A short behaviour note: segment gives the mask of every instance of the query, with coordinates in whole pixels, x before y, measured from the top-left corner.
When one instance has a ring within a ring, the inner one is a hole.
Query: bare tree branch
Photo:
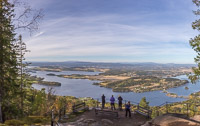
[[[19,2],[18,0],[13,0],[13,4],[14,3],[16,9],[14,10],[19,10],[18,14],[17,14],[13,20],[12,20],[15,27],[14,29],[17,30],[21,29],[26,30],[27,30],[31,33],[30,34],[39,29],[39,24],[44,15],[42,9],[38,10],[35,10],[30,7],[30,6],[23,2]]]

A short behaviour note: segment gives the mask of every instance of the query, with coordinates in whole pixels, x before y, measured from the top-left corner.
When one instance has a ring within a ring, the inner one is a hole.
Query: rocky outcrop
[[[64,124],[66,126],[101,126],[96,120],[92,119],[87,119],[81,118],[77,120],[77,121]]]
[[[190,119],[200,122],[200,115],[195,115],[195,116],[190,118]]]
[[[111,120],[107,119],[103,119],[101,120],[104,126],[110,126],[114,124]]]
[[[191,120],[189,117],[188,119],[186,115],[178,114],[164,114],[166,115],[159,116],[155,118],[149,122],[147,122],[143,125],[141,126],[149,126],[153,125],[158,126],[200,126],[200,122],[199,124],[198,121]],[[199,119],[199,115],[198,117],[195,117]]]

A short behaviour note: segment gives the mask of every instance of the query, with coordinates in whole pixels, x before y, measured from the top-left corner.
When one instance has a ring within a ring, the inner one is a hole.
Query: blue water
[[[128,92],[123,93],[117,92],[113,92],[112,89],[101,87],[95,85],[91,85],[95,82],[99,82],[97,81],[93,81],[86,79],[73,79],[63,78],[55,76],[51,76],[45,75],[49,73],[60,74],[64,74],[68,75],[73,74],[96,75],[100,73],[98,72],[93,72],[73,71],[54,72],[40,71],[36,71],[36,73],[30,73],[33,75],[38,75],[36,76],[46,78],[43,80],[49,81],[53,81],[60,82],[62,85],[59,87],[53,87],[53,91],[54,90],[56,95],[65,96],[86,97],[91,97],[95,99],[100,99],[103,93],[106,97],[107,101],[108,101],[112,94],[116,98],[120,95],[123,97],[124,101],[130,101],[133,103],[139,103],[142,97],[146,97],[147,101],[149,101],[151,106],[161,105],[162,103],[167,102],[177,102],[187,100],[183,98],[173,98],[166,96],[166,94],[161,91],[156,91],[140,93]],[[170,89],[167,91],[174,93],[179,94],[177,95],[187,96],[192,93],[199,91],[200,87],[200,84],[193,84],[189,83],[185,85],[175,88]],[[36,89],[40,89],[45,88],[47,91],[50,87],[48,86],[35,84],[31,85]],[[187,79],[187,76],[183,75],[182,76],[178,76],[177,78],[182,79]],[[186,85],[190,89],[186,90],[184,89]]]

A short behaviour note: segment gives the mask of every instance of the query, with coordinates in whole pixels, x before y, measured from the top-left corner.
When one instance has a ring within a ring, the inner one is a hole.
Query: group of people
[[[131,107],[130,102],[129,100],[127,104],[125,104],[125,110],[126,112],[125,117],[126,115],[126,118],[128,113],[130,118],[131,116]],[[110,100],[111,109],[114,110],[112,109],[116,110],[115,105],[115,99],[113,95],[112,95],[110,99]],[[123,99],[119,94],[118,101],[119,110],[122,110],[122,103]],[[104,109],[105,108],[105,104],[106,100],[105,101],[105,96],[103,93],[102,98],[102,108]]]

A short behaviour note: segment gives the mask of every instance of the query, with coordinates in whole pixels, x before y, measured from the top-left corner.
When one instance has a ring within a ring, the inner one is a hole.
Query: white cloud
[[[162,55],[183,55],[181,54],[194,55],[193,50],[188,47],[189,43],[188,40],[193,37],[195,33],[191,28],[190,24],[177,24],[171,25],[163,24],[155,25],[157,24],[149,25],[140,23],[130,22],[126,24],[122,22],[127,22],[126,16],[114,15],[99,15],[101,16],[79,17],[73,17],[67,16],[63,18],[50,20],[44,22],[41,26],[41,30],[46,32],[41,32],[31,37],[27,42],[28,49],[32,51],[26,56],[30,59],[36,57],[66,56],[138,56],[155,55],[153,56]],[[146,16],[142,17],[136,16],[138,18],[131,21],[138,20],[139,17],[142,19]]]

